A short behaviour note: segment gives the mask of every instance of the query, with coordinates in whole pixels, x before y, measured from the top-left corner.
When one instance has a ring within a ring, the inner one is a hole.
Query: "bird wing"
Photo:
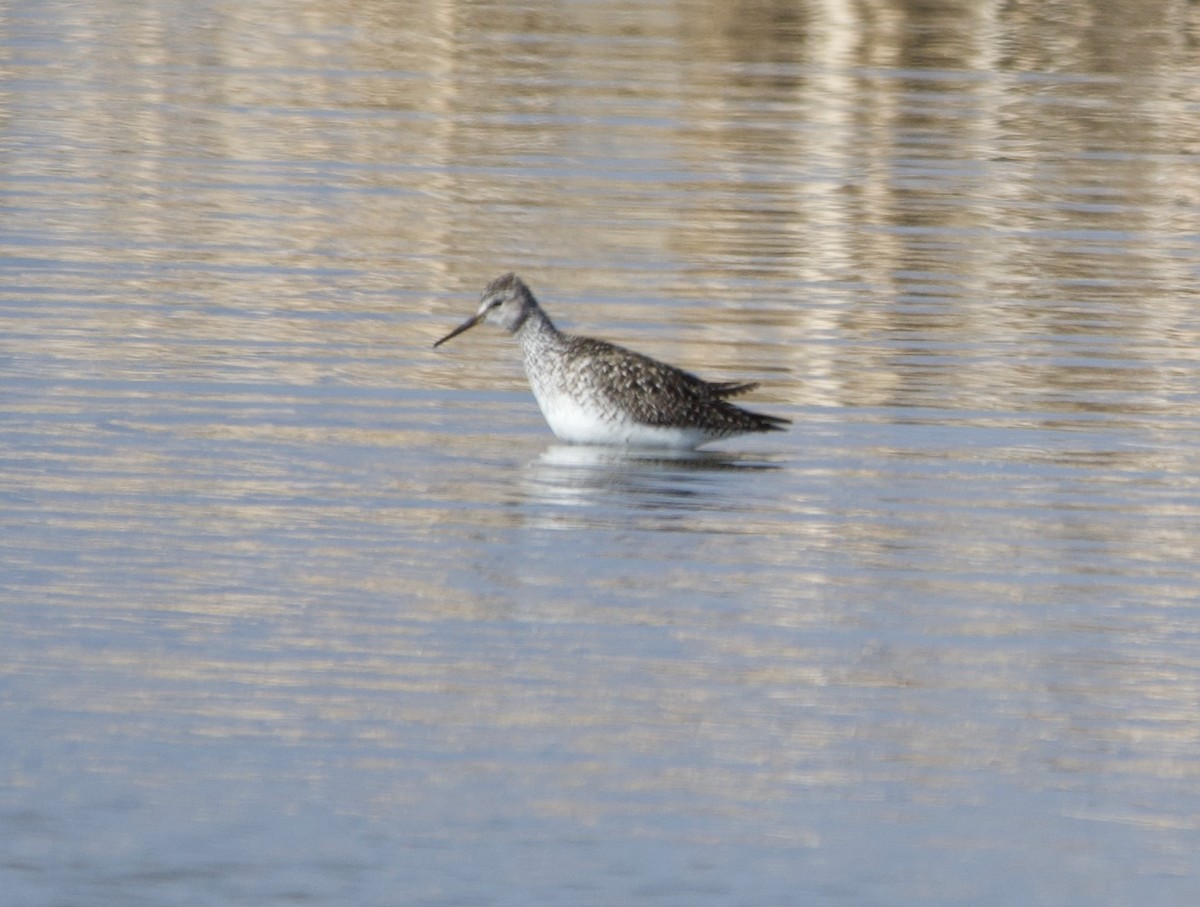
[[[722,398],[746,392],[757,385],[752,382],[708,382],[687,371],[617,345],[591,338],[572,337],[568,343],[567,356],[578,368],[578,374],[587,374],[595,384],[590,390],[599,397],[605,398],[614,409],[626,411],[640,422],[650,425],[685,425],[706,419],[710,421],[716,413],[732,419],[734,407]]]
[[[740,395],[759,387],[759,382],[708,382],[708,388],[710,393],[714,396],[724,398]]]

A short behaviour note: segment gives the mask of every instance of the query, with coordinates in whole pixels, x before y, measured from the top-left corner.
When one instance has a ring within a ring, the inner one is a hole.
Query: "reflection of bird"
[[[556,436],[573,443],[690,449],[715,440],[746,433],[782,430],[790,420],[751,412],[730,403],[725,399],[756,388],[756,383],[722,382],[712,383],[670,365],[601,340],[564,334],[555,327],[525,284],[512,272],[492,281],[483,292],[477,313],[437,342],[436,347],[481,322],[495,324],[516,335],[521,346],[525,371],[541,410]]]

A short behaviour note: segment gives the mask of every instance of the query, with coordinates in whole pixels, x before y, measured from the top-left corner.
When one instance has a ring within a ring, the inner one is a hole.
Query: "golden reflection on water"
[[[1197,492],[1197,107],[1196,12],[1180,3],[571,4],[322,2],[224,5],[8,5],[0,12],[3,151],[0,283],[8,571],[7,700],[84,750],[88,770],[171,788],[192,764],[141,758],[113,741],[262,745],[259,764],[200,765],[220,782],[270,775],[281,751],[315,749],[294,771],[316,788],[349,763],[379,786],[363,809],[446,816],[444,800],[464,800],[470,819],[495,819],[468,794],[485,777],[517,813],[573,817],[586,826],[638,815],[635,836],[671,838],[653,819],[694,809],[743,821],[739,840],[818,850],[830,839],[812,805],[862,806],[848,839],[905,826],[914,808],[1082,790],[995,828],[1019,838],[1040,821],[1056,835],[1067,815],[1110,826],[1196,830],[1194,802],[1171,785],[1195,776]],[[798,420],[792,434],[689,459],[630,457],[556,446],[533,406],[508,338],[482,332],[443,352],[428,345],[472,309],[485,280],[517,268],[558,320],[717,377],[762,380],[756,401]],[[1193,855],[1175,839],[1137,839],[1134,850],[1181,878],[1194,877]],[[1113,880],[1158,877],[1117,861]]]
[[[420,381],[438,374],[405,341],[432,339],[497,271],[517,266],[567,321],[630,343],[669,321],[680,338],[652,349],[697,367],[782,371],[775,395],[806,405],[930,405],[921,353],[942,342],[975,354],[935,364],[933,382],[956,389],[945,405],[990,408],[1036,394],[1068,404],[1083,390],[1178,400],[1190,369],[1162,370],[1160,362],[1194,362],[1194,233],[1195,63],[1168,27],[1116,30],[1107,7],[1090,17],[1048,16],[1027,6],[883,4],[865,12],[833,5],[763,6],[747,17],[713,4],[694,9],[605,4],[523,11],[485,4],[416,6],[399,16],[391,3],[258,4],[200,19],[74,11],[97,40],[79,45],[89,67],[109,73],[108,90],[86,95],[39,126],[65,146],[44,158],[22,155],[13,174],[39,185],[65,166],[81,189],[48,225],[40,204],[17,205],[13,230],[27,217],[34,236],[66,236],[73,258],[173,268],[153,277],[133,268],[113,305],[87,307],[72,343],[114,338],[123,358],[139,355],[136,338],[211,338],[221,358],[234,337],[285,343],[328,337],[327,325],[298,317],[344,292],[353,311],[406,312],[420,323],[389,339]],[[1063,333],[1111,333],[1120,318],[1121,354],[1142,368],[1079,370],[1052,364]],[[1137,21],[1193,27],[1172,4],[1136,3]],[[191,311],[153,306],[156,293],[181,291],[205,303]],[[357,347],[377,326],[342,323],[338,337]],[[112,54],[117,32],[132,35],[133,71]],[[286,375],[318,381],[301,357],[290,357]],[[477,385],[485,370],[463,370],[462,387]],[[64,358],[89,359],[87,347],[61,350]]]

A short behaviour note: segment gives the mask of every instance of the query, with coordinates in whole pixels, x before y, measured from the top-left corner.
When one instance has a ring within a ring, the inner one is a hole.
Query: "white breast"
[[[548,424],[557,437],[568,443],[676,449],[690,450],[708,441],[714,440],[715,436],[698,429],[649,426],[637,423],[619,414],[604,413],[597,408],[588,407],[566,394],[543,391],[539,393],[535,385],[535,397]]]

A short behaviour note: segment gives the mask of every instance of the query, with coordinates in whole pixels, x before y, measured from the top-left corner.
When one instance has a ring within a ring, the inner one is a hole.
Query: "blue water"
[[[0,504],[0,886],[7,904],[711,905],[1190,904],[1199,898],[1200,512],[1195,125],[1196,65],[1153,3],[1133,3],[1130,21],[1097,4],[1088,23],[1002,11],[893,7],[869,20],[815,5],[796,18],[657,4],[554,4],[533,13],[487,3],[452,9],[335,3],[239,5],[9,4],[0,14]],[[541,421],[508,338],[483,327],[434,352],[430,344],[471,312],[487,279],[516,268],[562,326],[606,337],[720,380],[760,380],[747,404],[795,420],[792,432],[731,440],[693,457],[629,454],[559,445]]]

